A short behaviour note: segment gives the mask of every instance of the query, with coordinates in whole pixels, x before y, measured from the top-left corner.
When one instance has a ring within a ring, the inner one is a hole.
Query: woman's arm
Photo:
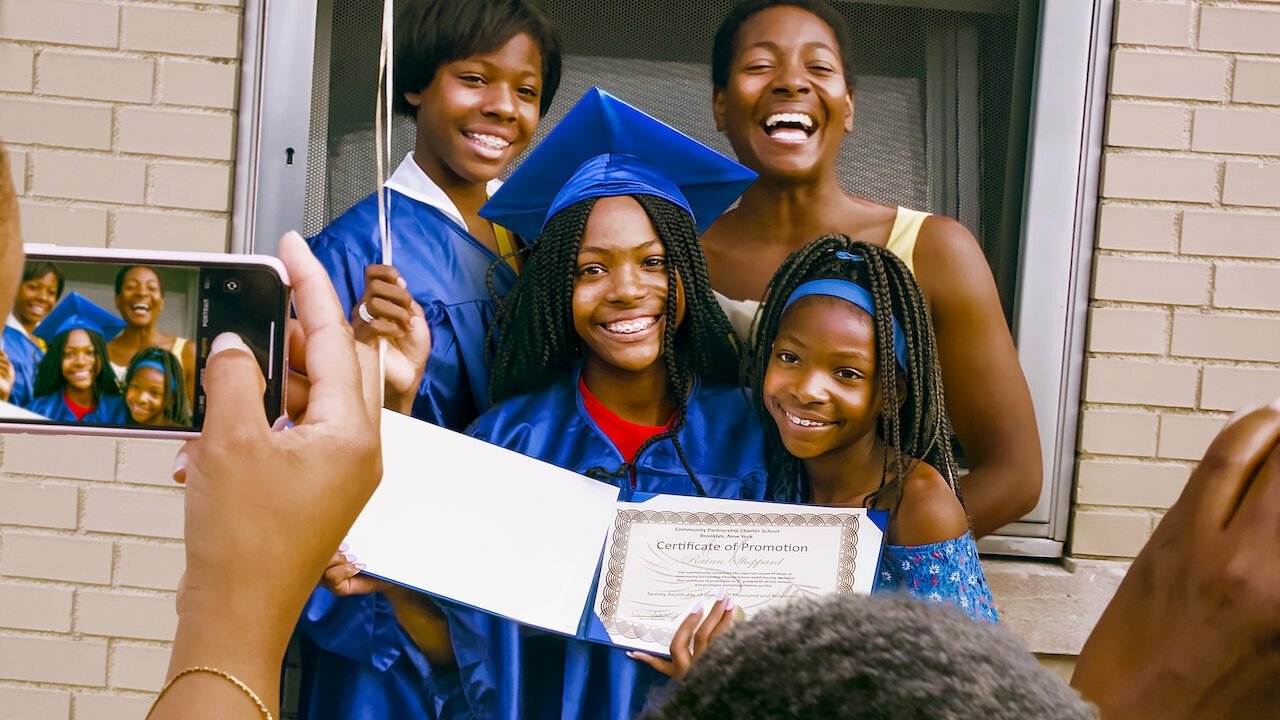
[[[1004,316],[991,271],[974,237],[955,220],[934,216],[924,222],[914,255],[915,270],[932,314],[949,414],[969,464],[969,473],[960,481],[975,536],[982,537],[1019,518],[1035,507],[1041,491],[1042,463],[1039,438],[1030,393]]]

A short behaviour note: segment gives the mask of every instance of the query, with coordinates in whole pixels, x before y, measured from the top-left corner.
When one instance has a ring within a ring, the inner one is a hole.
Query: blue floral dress
[[[909,546],[884,545],[880,567],[873,593],[905,592],[913,598],[929,603],[952,605],[979,622],[998,623],[999,619],[979,558],[975,540],[969,531],[962,536],[932,544]]]

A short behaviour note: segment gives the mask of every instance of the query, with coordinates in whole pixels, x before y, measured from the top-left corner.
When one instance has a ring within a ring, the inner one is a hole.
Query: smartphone
[[[266,256],[76,248],[28,244],[23,276],[4,328],[0,380],[0,432],[64,433],[163,438],[199,435],[207,408],[201,380],[212,340],[223,332],[236,332],[253,351],[267,384],[262,400],[269,421],[284,414],[287,367],[285,325],[290,305],[290,289],[285,268],[274,258]]]

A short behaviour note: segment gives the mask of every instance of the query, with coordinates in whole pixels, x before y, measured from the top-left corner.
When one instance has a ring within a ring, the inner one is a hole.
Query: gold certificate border
[[[632,525],[639,524],[739,526],[841,527],[840,558],[837,570],[837,593],[843,594],[852,591],[855,572],[860,515],[827,513],[720,513],[641,510],[619,510],[616,517],[603,588],[600,621],[612,635],[665,645],[669,645],[676,628],[655,626],[618,618],[617,614]]]

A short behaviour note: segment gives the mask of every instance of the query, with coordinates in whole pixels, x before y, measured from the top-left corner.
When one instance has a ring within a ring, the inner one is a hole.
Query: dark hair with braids
[[[490,331],[488,347],[492,360],[490,368],[490,397],[494,403],[546,387],[574,366],[581,344],[574,329],[572,304],[580,244],[596,198],[588,198],[570,205],[551,218],[527,255],[521,273],[508,295],[498,302],[498,312]],[[666,368],[669,387],[678,409],[670,429],[651,438],[638,450],[637,457],[649,446],[669,436],[679,456],[699,493],[703,488],[689,466],[676,434],[684,424],[688,397],[695,375],[707,383],[736,383],[739,365],[738,344],[732,328],[713,295],[695,224],[687,211],[666,200],[650,195],[631,195],[646,212],[665,250],[668,283],[663,358]],[[686,310],[682,323],[677,323],[677,292],[682,285]],[[631,471],[626,463],[616,471],[599,470],[591,475],[614,477]],[[488,286],[493,291],[491,271]]]
[[[36,374],[32,391],[32,397],[38,397],[62,391],[67,384],[62,368],[63,356],[69,336],[74,329],[60,333],[51,341],[45,354],[37,365]],[[85,330],[95,354],[97,370],[92,387],[95,400],[105,395],[117,396],[123,394],[114,372],[110,366],[106,343],[100,334],[91,330]]]
[[[866,507],[888,508],[895,513],[904,482],[917,462],[924,461],[937,470],[960,498],[958,478],[933,329],[926,302],[910,270],[890,250],[836,234],[824,236],[789,257],[770,281],[763,306],[753,324],[754,342],[746,369],[745,385],[753,390],[753,404],[765,423],[769,448],[770,476],[776,500],[803,500],[809,491],[802,463],[787,451],[761,397],[764,379],[783,317],[785,303],[798,286],[812,280],[833,278],[852,282],[869,291],[874,301],[874,334],[881,399],[879,432],[888,447],[879,488],[866,497]],[[899,367],[893,348],[892,319],[896,319],[905,338],[905,395],[899,392]],[[852,255],[859,259],[840,258],[836,253]]]
[[[146,362],[159,364],[163,368],[165,392],[162,411],[162,416],[175,425],[185,425],[190,423],[185,385],[184,371],[180,361],[172,352],[153,346],[137,351],[131,359],[125,375],[123,386],[127,395],[129,387],[139,369],[139,364]]]

